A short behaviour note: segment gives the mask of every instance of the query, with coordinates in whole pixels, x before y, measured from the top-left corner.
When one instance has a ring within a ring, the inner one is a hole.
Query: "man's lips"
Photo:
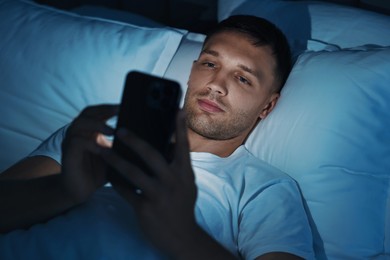
[[[198,103],[201,110],[212,113],[223,112],[225,111],[216,103],[210,100],[206,99],[198,99]]]

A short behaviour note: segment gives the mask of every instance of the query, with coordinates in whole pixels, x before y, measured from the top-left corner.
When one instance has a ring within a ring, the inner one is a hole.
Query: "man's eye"
[[[204,62],[203,65],[205,65],[207,67],[211,68],[215,68],[216,65],[214,63],[210,62]]]
[[[238,76],[238,80],[242,83],[249,85],[250,85],[250,82],[245,78],[241,76]]]

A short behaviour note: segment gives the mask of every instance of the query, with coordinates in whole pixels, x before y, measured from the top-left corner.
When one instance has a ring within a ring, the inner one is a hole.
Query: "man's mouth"
[[[198,104],[201,110],[211,113],[215,113],[224,112],[224,111],[216,102],[206,99],[198,99]]]

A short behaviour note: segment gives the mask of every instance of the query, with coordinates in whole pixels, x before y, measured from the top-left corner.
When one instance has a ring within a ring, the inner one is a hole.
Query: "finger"
[[[103,105],[98,105],[90,106],[86,107],[80,114],[81,117],[89,117],[94,118],[100,120],[105,120],[117,114],[119,110],[119,106],[118,105],[106,104],[101,104]]]
[[[159,179],[159,181],[168,185],[172,183],[172,179],[173,177],[170,171],[169,166],[166,160],[161,153],[157,151],[154,147],[144,140],[138,137],[133,133],[126,129],[122,128],[117,131],[117,136],[120,140],[125,145],[138,155],[139,159],[145,164],[155,178]]]
[[[67,149],[70,147],[77,147],[77,149],[73,149],[72,151],[72,155],[82,153],[86,151],[99,155],[101,152],[102,147],[98,145],[95,141],[80,136],[76,136],[62,143],[62,148],[66,148]],[[65,153],[65,151],[62,152]]]
[[[119,107],[118,105],[114,105],[102,104],[104,105],[99,105],[86,107],[72,123],[71,127],[76,132],[80,130],[86,131],[87,130],[93,130],[91,131],[97,130],[104,134],[113,134],[113,129],[105,124],[105,121],[116,114],[118,113]]]
[[[100,133],[104,135],[113,135],[114,133],[114,129],[106,124],[105,123],[104,121],[99,121],[93,118],[86,117],[82,117],[80,116],[73,121],[71,125],[67,131],[67,135],[74,135],[91,136],[91,134],[95,134]]]
[[[107,139],[107,136],[106,136],[102,134],[98,134],[96,138],[96,141],[100,146],[108,148],[111,148],[113,143],[111,140]]]
[[[102,158],[106,161],[107,164],[117,171],[117,173],[121,175],[125,180],[129,182],[128,189],[134,191],[134,186],[140,189],[145,196],[152,198],[154,197],[159,186],[155,178],[149,175],[141,169],[132,163],[128,161],[115,152],[114,150],[110,149],[102,149],[101,154]]]

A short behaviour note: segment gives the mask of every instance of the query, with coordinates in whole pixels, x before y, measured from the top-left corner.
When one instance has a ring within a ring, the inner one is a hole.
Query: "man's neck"
[[[220,157],[227,157],[231,155],[243,142],[245,138],[241,137],[234,138],[226,140],[217,140],[206,138],[194,132],[190,129],[188,129],[188,138],[191,152],[208,152],[216,155]]]

